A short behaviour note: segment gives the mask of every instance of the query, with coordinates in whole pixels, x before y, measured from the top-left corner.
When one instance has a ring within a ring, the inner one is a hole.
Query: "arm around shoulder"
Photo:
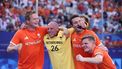
[[[103,44],[101,42],[101,45],[100,43],[98,47],[103,50],[108,52],[109,51],[107,47]]]
[[[76,58],[78,61],[91,63],[97,64],[102,63],[103,59],[103,56],[99,54],[94,57],[82,57],[81,55],[77,55]]]
[[[22,47],[19,45],[15,45],[11,43],[10,43],[8,47],[7,48],[7,52],[15,51],[19,49],[20,48]]]

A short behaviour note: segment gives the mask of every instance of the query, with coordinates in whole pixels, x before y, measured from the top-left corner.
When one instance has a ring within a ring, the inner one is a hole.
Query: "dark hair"
[[[72,23],[72,19],[77,18],[75,17],[80,17],[78,15],[74,15],[72,16],[71,16],[70,20],[70,24],[73,25]]]
[[[95,38],[91,35],[86,35],[82,37],[84,38],[80,39],[83,41],[85,39],[89,39],[91,41],[95,41]]]
[[[26,12],[25,17],[26,20],[30,20],[31,17],[30,16],[35,13],[37,12],[34,11],[28,11],[30,12]]]
[[[84,18],[87,23],[89,23],[89,19],[85,16],[81,16],[79,17]]]

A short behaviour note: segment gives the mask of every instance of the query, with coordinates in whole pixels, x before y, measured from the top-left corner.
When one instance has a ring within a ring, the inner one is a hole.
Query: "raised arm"
[[[59,29],[62,30],[64,35],[68,35],[73,33],[74,32],[74,28],[69,28],[67,29],[66,27],[60,26]]]

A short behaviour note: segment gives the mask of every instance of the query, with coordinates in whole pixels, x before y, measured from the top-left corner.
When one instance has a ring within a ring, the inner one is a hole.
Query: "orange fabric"
[[[87,0],[88,3],[90,3],[94,2],[94,0]]]
[[[97,47],[94,49],[93,57],[94,56],[98,53],[98,52],[102,54],[103,58],[103,62],[99,64],[98,65],[98,69],[116,69],[116,67],[108,53],[109,52],[104,51]]]
[[[49,17],[50,13],[51,13],[49,9],[45,8],[47,9],[44,9],[45,13],[44,11],[45,14],[45,17]]]
[[[12,14],[18,14],[20,11],[18,9],[14,8],[11,9]]]
[[[44,47],[43,38],[46,33],[47,29],[42,27],[38,28],[36,28],[36,31],[32,32],[26,29],[18,30],[15,34],[11,41],[12,42],[15,44],[17,44],[22,43],[22,47],[19,53],[18,64],[18,69],[43,69],[44,59]]]
[[[70,3],[74,0],[66,0],[66,2]]]
[[[39,6],[38,11],[40,16],[44,16],[45,15],[45,11],[44,8],[40,7]]]
[[[52,13],[55,15],[59,14],[58,13],[58,8],[54,8],[56,9],[52,10]]]
[[[89,35],[87,34],[92,35],[95,37],[95,38],[97,42],[96,41],[96,45],[99,45],[101,43],[99,39],[95,33],[93,31],[89,30],[86,30],[82,31],[82,32],[78,34],[75,32],[72,34],[72,41],[73,53],[74,57],[75,69],[87,69],[85,68],[90,69],[96,69],[96,65],[95,64],[87,63],[80,62],[76,61],[76,55],[80,54],[84,57],[90,57],[93,55],[91,54],[85,53],[82,47],[81,46],[81,38],[85,35]]]
[[[33,4],[36,3],[36,0],[31,0]]]

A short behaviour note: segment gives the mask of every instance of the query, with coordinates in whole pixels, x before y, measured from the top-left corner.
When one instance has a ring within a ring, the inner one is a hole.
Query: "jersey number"
[[[56,44],[56,46],[52,45],[51,47],[51,51],[58,51],[59,49],[57,46]]]

